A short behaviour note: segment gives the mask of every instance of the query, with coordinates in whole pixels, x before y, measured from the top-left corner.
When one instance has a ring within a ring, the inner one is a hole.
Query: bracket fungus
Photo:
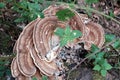
[[[57,78],[59,80],[63,80],[62,77],[63,76],[57,76],[56,74],[63,70],[57,65],[57,58],[56,58],[59,53],[60,49],[59,42],[59,37],[54,34],[54,31],[58,26],[62,28],[65,28],[66,24],[69,24],[73,30],[79,30],[81,31],[83,35],[75,42],[72,43],[83,42],[85,43],[85,49],[88,50],[90,49],[91,45],[92,44],[96,44],[100,49],[104,43],[104,31],[102,27],[98,24],[90,21],[87,23],[86,24],[82,18],[84,16],[78,15],[80,14],[75,11],[74,10],[72,11],[76,14],[69,20],[64,22],[59,20],[55,14],[56,14],[56,12],[67,7],[63,6],[60,6],[52,5],[43,11],[45,18],[41,19],[42,18],[37,18],[37,19],[29,23],[23,30],[15,44],[14,48],[14,52],[17,53],[15,58],[14,58],[12,62],[11,67],[12,76],[18,80],[31,80],[34,76],[39,80],[41,80],[41,76],[44,75],[48,76],[50,80],[53,80]]]

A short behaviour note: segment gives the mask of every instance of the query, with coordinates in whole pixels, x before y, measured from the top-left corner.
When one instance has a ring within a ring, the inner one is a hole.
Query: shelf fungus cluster
[[[59,76],[59,74],[63,69],[58,65],[56,64],[58,63],[57,56],[59,53],[61,49],[59,45],[59,37],[54,34],[55,29],[58,27],[65,28],[66,25],[69,24],[73,30],[80,30],[82,33],[82,37],[79,38],[72,42],[75,44],[78,42],[84,42],[85,48],[86,50],[90,50],[91,44],[96,44],[100,49],[104,43],[104,31],[102,27],[98,24],[95,23],[91,21],[89,21],[86,23],[85,19],[82,19],[86,17],[80,15],[80,14],[73,10],[73,11],[75,14],[70,20],[63,22],[65,21],[60,21],[55,14],[56,14],[57,11],[67,8],[66,6],[60,6],[52,5],[43,11],[45,17],[41,19],[42,18],[37,18],[37,19],[29,23],[23,30],[15,44],[14,49],[14,53],[17,53],[15,58],[14,58],[12,62],[11,67],[12,76],[17,80],[31,80],[33,76],[34,77],[35,77],[39,80],[41,80],[42,75],[44,75],[48,76],[49,80],[63,80],[63,76]]]

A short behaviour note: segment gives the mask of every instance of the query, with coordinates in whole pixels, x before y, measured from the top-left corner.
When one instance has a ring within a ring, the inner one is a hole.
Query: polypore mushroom
[[[57,64],[56,65],[57,61],[57,58],[56,58],[59,53],[59,52],[61,49],[59,46],[59,37],[54,34],[55,29],[58,27],[65,28],[66,24],[69,24],[73,30],[80,30],[82,33],[82,37],[81,37],[77,39],[73,42],[74,44],[78,42],[84,42],[85,44],[85,49],[89,50],[91,46],[91,44],[95,44],[99,47],[101,48],[104,42],[104,32],[101,26],[95,23],[91,22],[89,22],[85,24],[84,23],[81,18],[81,14],[80,16],[76,11],[72,11],[76,14],[71,19],[65,22],[61,21],[59,21],[55,14],[56,14],[56,12],[62,9],[64,9],[67,7],[63,6],[56,6],[55,5],[48,7],[45,11],[44,9],[45,18],[42,19],[38,18],[27,25],[23,30],[15,44],[14,48],[14,52],[17,53],[16,59],[15,57],[13,60],[11,66],[12,75],[18,80],[25,80],[30,79],[35,76],[37,79],[41,79],[41,74],[46,75],[48,76],[50,80],[56,79],[56,74],[60,72],[62,69],[61,70]],[[57,75],[58,80],[62,80],[62,76],[58,77]]]
[[[20,80],[25,79],[23,80],[27,79],[31,78],[31,77],[36,75],[36,70],[38,67],[39,71],[40,72],[41,72],[46,75],[51,77],[49,78],[52,78],[53,75],[57,72],[59,72],[58,68],[55,62],[53,61],[49,62],[44,59],[41,58],[35,49],[35,46],[33,41],[34,39],[32,38],[35,38],[33,34],[34,32],[33,28],[38,26],[38,23],[42,20],[39,18],[34,21],[33,21],[26,26],[23,31],[20,35],[19,39],[18,39],[14,48],[14,52],[18,53],[17,54],[17,56],[13,61],[11,65],[12,74],[16,79]],[[47,30],[49,34],[46,37],[46,34],[41,35],[40,38],[46,39],[44,40],[43,41],[47,40],[45,41],[48,42],[43,44],[45,45],[40,45],[42,46],[38,48],[39,49],[41,49],[41,52],[40,52],[42,56],[46,56],[44,55],[45,53],[42,54],[43,51],[44,53],[44,49],[41,48],[43,46],[44,48],[45,46],[45,52],[46,50],[49,46],[48,41],[50,36],[54,33],[51,33],[51,31],[54,27],[54,26],[49,28],[49,27],[48,25],[46,29],[46,26],[43,31],[43,32],[47,32],[45,31]],[[36,37],[38,37],[37,35]],[[46,46],[47,44],[48,46]],[[17,73],[16,71],[17,69]]]
[[[35,50],[32,42],[29,42],[29,46],[28,44],[30,52],[30,53],[33,60],[38,69],[43,73],[48,76],[50,76],[54,75],[54,73],[58,71],[58,69],[55,63],[53,62],[47,62],[44,60],[40,59]]]
[[[98,23],[88,22],[86,25],[88,29],[89,30],[85,29],[88,31],[88,35],[86,37],[84,43],[85,41],[85,49],[89,50],[92,44],[94,44],[98,46],[100,49],[102,47],[105,41],[104,36],[104,31],[101,25],[97,24]]]
[[[24,74],[24,75],[29,77],[30,76],[34,75],[36,71],[36,67],[34,65],[31,57],[29,51],[27,47],[28,43],[28,42],[30,39],[32,35],[32,32],[31,34],[33,27],[34,29],[34,23],[35,25],[36,21],[37,20],[33,21],[27,25],[23,31],[22,32],[18,39],[16,48],[17,54],[16,58],[18,67],[21,73]]]
[[[11,64],[11,72],[13,77],[18,77],[20,74],[20,70],[19,72],[18,66],[16,60],[16,58],[14,58]]]

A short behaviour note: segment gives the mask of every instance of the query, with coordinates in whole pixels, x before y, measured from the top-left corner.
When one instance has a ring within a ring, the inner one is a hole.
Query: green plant
[[[65,29],[61,28],[57,28],[54,33],[58,36],[60,37],[60,45],[61,47],[65,46],[68,42],[72,41],[76,38],[78,38],[83,34],[78,30],[71,30],[69,25],[67,25]],[[68,8],[60,10],[56,13],[56,15],[60,21],[66,21],[70,19],[75,15],[74,12],[73,12]]]
[[[56,2],[60,2],[69,3],[67,4],[72,3],[77,3],[77,0],[56,0]],[[54,0],[50,0],[52,1]]]
[[[90,55],[94,53],[97,53],[89,57],[89,59],[93,59],[94,61],[93,62],[94,66],[93,70],[95,70],[101,73],[102,76],[106,76],[107,70],[110,70],[112,67],[107,61],[106,57],[105,59],[105,54],[108,54],[102,51],[96,46],[93,44],[91,47],[91,51],[89,55]],[[106,44],[112,42],[110,41],[115,41],[110,44],[112,46],[113,46],[114,49],[120,49],[120,39],[118,39],[114,36],[116,35],[110,34],[106,34],[105,37],[105,42]],[[119,63],[115,65],[117,66],[118,67],[119,67]],[[110,47],[108,46],[104,48]]]
[[[65,29],[59,28],[56,29],[54,33],[58,36],[60,37],[60,46],[63,47],[64,46],[69,42],[73,41],[73,40],[82,36],[82,33],[78,30],[71,30],[69,25],[67,25]]]
[[[48,80],[48,77],[44,75],[42,76],[42,80]]]
[[[113,47],[116,49],[120,49],[120,39],[116,40],[116,42],[114,42]]]
[[[115,35],[111,34],[106,34],[105,37],[105,42],[108,43],[115,39],[116,39],[114,43],[110,45],[113,46],[113,48],[118,49],[120,49],[120,39],[115,37]]]
[[[114,13],[111,9],[109,13],[109,14],[111,17],[115,17]]]
[[[44,75],[42,76],[42,80],[48,80],[48,77]],[[35,77],[32,77],[32,80],[39,80]]]
[[[0,78],[1,80],[5,80],[6,78],[5,79],[4,75],[11,75],[11,72],[9,68],[9,63],[11,63],[7,60],[5,60],[5,61],[1,59],[0,62]]]
[[[86,3],[90,5],[94,3],[96,3],[100,1],[98,0],[85,0],[85,4]]]
[[[37,78],[36,77],[32,77],[32,80],[37,80]]]
[[[66,8],[66,9],[59,10],[56,14],[56,16],[57,16],[59,20],[64,21],[65,21],[71,18],[75,15],[70,9]]]
[[[93,65],[94,63],[94,67],[93,70],[95,70],[101,73],[102,76],[106,76],[107,70],[109,70],[113,67],[106,61],[108,60],[104,58],[105,52],[101,52],[103,51],[97,53],[91,57],[89,58],[94,60]],[[93,44],[91,47],[91,53],[93,53],[99,50],[99,48]]]
[[[44,18],[44,14],[42,12],[43,8],[44,9],[42,5],[39,4],[42,3],[40,4],[44,3],[42,1],[44,0],[31,0],[31,2],[26,0],[23,0],[19,2],[17,2],[14,0],[14,4],[12,8],[12,9],[20,14],[20,17],[14,20],[16,22],[23,22],[28,21],[28,22],[33,20],[37,18],[38,17]]]
[[[5,7],[5,3],[1,2],[0,3],[0,9]]]

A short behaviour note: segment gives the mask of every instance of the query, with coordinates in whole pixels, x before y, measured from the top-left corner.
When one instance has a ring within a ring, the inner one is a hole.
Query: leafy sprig
[[[64,21],[65,21],[71,18],[75,15],[74,12],[73,13],[70,9],[66,8],[66,9],[59,10],[56,14],[56,16],[57,16],[59,20]]]
[[[42,76],[42,80],[48,80],[48,77],[44,75]]]
[[[82,36],[82,33],[78,30],[71,30],[69,25],[67,25],[65,29],[61,28],[58,27],[55,31],[54,33],[58,36],[60,37],[60,46],[63,47],[64,46],[69,42],[73,41],[73,40]]]
[[[115,39],[116,39],[115,35],[111,34],[106,34],[105,37],[106,42],[105,40],[106,44],[107,43]],[[119,38],[111,45],[116,49],[120,49],[120,39]]]
[[[16,21],[16,23],[28,21],[28,22],[33,20],[37,18],[38,16],[42,18],[44,18],[44,14],[42,13],[43,7],[41,4],[38,3],[41,3],[40,0],[32,0],[31,2],[29,1],[23,0],[19,2],[16,2],[15,0],[13,1],[14,5],[12,8],[12,9],[20,14],[20,17],[14,20],[15,23]]]
[[[107,72],[107,70],[109,70],[113,67],[106,61],[108,60],[104,58],[105,52],[101,52],[103,51],[99,52],[89,58],[94,60],[93,65],[94,63],[94,67],[93,70],[95,70],[101,73],[102,76],[106,76]],[[91,47],[91,53],[93,53],[99,50],[99,48],[95,45],[93,44]]]
[[[48,77],[45,75],[43,75],[42,78],[42,80],[48,80]],[[32,77],[32,80],[39,80],[35,77]]]
[[[99,2],[99,0],[85,0],[86,3],[90,5],[90,4]]]

